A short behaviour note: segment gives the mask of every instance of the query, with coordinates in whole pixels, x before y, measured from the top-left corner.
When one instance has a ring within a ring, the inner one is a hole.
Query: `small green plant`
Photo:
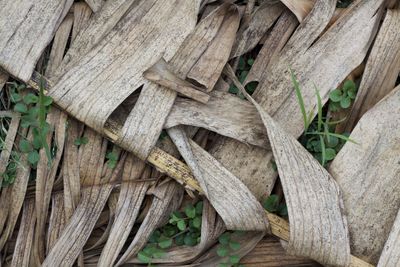
[[[233,231],[228,231],[224,233],[218,238],[219,245],[218,243],[217,254],[220,257],[227,257],[227,261],[219,264],[219,267],[240,267],[244,266],[239,264],[240,259],[239,255],[234,254],[240,249],[241,246],[240,243],[236,241],[237,237],[238,237],[243,233],[239,231],[231,232]]]
[[[107,164],[109,168],[113,169],[117,166],[118,160],[118,156],[115,152],[111,151],[106,154]]]
[[[317,101],[317,107],[318,111],[317,116],[313,121],[313,112],[311,111],[307,114],[299,84],[292,70],[290,70],[291,74],[291,78],[293,83],[300,107],[301,112],[303,117],[305,132],[299,139],[303,146],[324,166],[330,161],[334,159],[338,151],[339,151],[346,141],[356,143],[355,141],[350,139],[348,134],[341,134],[335,133],[335,126],[342,121],[330,122],[330,118],[326,114],[324,114],[321,97],[317,88],[315,86],[315,90]],[[348,83],[347,90],[350,90],[350,83]]]
[[[250,58],[246,60],[245,59],[244,57],[240,57],[238,67],[236,73],[241,84],[245,81],[250,69],[254,62],[254,58]],[[249,82],[245,87],[246,91],[251,95],[255,90],[257,86],[257,82]],[[241,99],[245,99],[245,97],[244,96],[236,86],[232,84],[229,89],[230,93],[238,95]]]
[[[285,203],[280,203],[280,200],[278,195],[272,194],[269,197],[265,198],[262,202],[262,204],[265,210],[266,210],[269,212],[274,213],[278,215],[283,217],[287,217],[288,215],[287,207]]]
[[[357,88],[354,82],[350,80],[348,80],[344,82],[343,86],[332,91],[329,96],[330,101],[329,104],[329,110],[333,112],[337,112],[341,109],[346,109],[350,107],[352,102],[356,97],[357,92]]]
[[[74,145],[78,146],[87,144],[89,140],[88,139],[88,138],[84,136],[85,137],[76,138],[74,141]]]
[[[142,262],[151,265],[151,262],[155,259],[162,258],[166,252],[165,250],[171,247],[175,244],[177,246],[195,246],[200,242],[201,234],[202,213],[203,207],[203,202],[201,200],[195,204],[188,204],[183,211],[175,211],[171,213],[170,218],[167,224],[153,232],[149,239],[148,243],[138,254],[138,259]]]
[[[19,84],[12,82],[10,88],[10,97],[14,105],[13,110],[21,114],[21,127],[26,128],[32,128],[32,142],[24,138],[20,140],[18,147],[21,153],[27,154],[27,158],[32,168],[36,168],[38,162],[40,158],[39,152],[42,148],[44,149],[48,160],[48,164],[51,164],[52,158],[52,154],[49,146],[46,141],[46,136],[50,130],[50,126],[46,121],[46,116],[52,103],[52,99],[49,97],[44,95],[44,87],[42,81],[39,92],[39,95],[29,92],[25,93],[26,86],[23,84]]]

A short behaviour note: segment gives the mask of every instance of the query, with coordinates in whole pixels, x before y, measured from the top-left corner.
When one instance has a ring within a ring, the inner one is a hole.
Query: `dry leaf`
[[[36,218],[35,215],[35,204],[33,199],[26,201],[23,208],[22,216],[20,226],[18,230],[18,234],[15,248],[13,252],[13,256],[11,264],[12,267],[28,267],[29,265],[33,240],[35,222]]]
[[[190,139],[188,139],[184,130],[178,127],[168,129],[168,133],[198,181],[204,193],[212,205],[225,222],[227,229],[254,231],[264,231],[268,224],[263,215],[263,208],[257,200],[243,183],[227,170],[207,152]]]
[[[254,48],[258,44],[261,39],[278,18],[281,14],[283,10],[283,6],[280,4],[274,4],[264,3],[257,8],[251,16],[250,22],[246,25],[242,25],[239,30],[236,36],[235,42],[231,52],[231,57],[237,57],[242,55],[248,52]]]
[[[85,0],[86,2],[93,11],[93,12],[97,12],[100,11],[105,2],[105,0]]]
[[[302,22],[312,9],[316,1],[317,0],[281,0],[281,2],[287,6],[296,16],[299,22]]]
[[[182,200],[183,194],[183,190],[181,186],[173,181],[164,184],[157,187],[156,190],[160,197],[154,197],[150,208],[146,216],[136,234],[133,240],[129,246],[124,252],[116,264],[116,266],[119,266],[127,261],[131,257],[139,252],[146,244],[150,236],[156,228],[161,226],[166,223],[168,219],[171,212],[176,210],[180,205]]]
[[[398,213],[398,214],[391,230],[389,237],[386,242],[378,263],[377,267],[394,267],[399,266],[400,262],[400,213]]]
[[[18,2],[12,1],[0,1],[0,16],[1,20],[0,25],[8,25],[0,28],[0,66],[9,73],[25,82],[28,81],[40,56],[45,48],[50,42],[56,30],[72,5],[73,0],[55,0],[51,1],[43,0],[35,1],[22,1]]]
[[[268,147],[266,131],[256,109],[247,101],[241,99],[229,93],[216,91],[211,93],[211,99],[206,105],[194,102],[186,99],[178,98],[175,103],[165,123],[164,128],[170,128],[182,124],[205,128],[225,136],[233,138],[242,142],[263,147]]]
[[[400,169],[399,163],[400,147],[400,87],[397,87],[394,91],[364,115],[351,133],[350,138],[358,143],[347,142],[338,154],[329,169],[342,189],[345,208],[349,225],[352,254],[376,265],[400,206],[400,185],[398,181]]]
[[[363,114],[371,108],[394,88],[400,69],[400,10],[388,10],[378,33],[367,62],[357,94],[356,100],[355,100],[347,122],[346,131],[350,132]]]
[[[180,78],[176,74],[171,71],[164,59],[160,59],[151,67],[142,74],[147,79],[159,85],[173,90],[187,97],[202,103],[205,104],[209,101],[210,96],[202,91],[204,89],[194,85],[184,79]]]
[[[347,266],[350,262],[350,249],[347,222],[343,212],[343,203],[339,186],[326,170],[318,162],[294,137],[284,131],[246,91],[237,79],[231,67],[227,65],[226,72],[232,79],[235,85],[240,89],[247,99],[253,103],[257,109],[267,130],[269,139],[277,166],[284,193],[288,212],[290,228],[290,236],[287,251],[292,254],[313,259],[323,264],[338,266]]]
[[[150,183],[144,181],[150,174],[150,169],[145,169],[145,163],[131,155],[129,155],[126,160],[123,173],[121,186],[116,209],[116,213],[109,237],[102,251],[98,264],[102,266],[112,266],[117,258],[123,247],[134,224],[139,213],[139,211]],[[141,182],[137,181],[139,179],[145,179]]]
[[[162,130],[163,125],[176,97],[176,92],[166,88],[153,84],[146,83],[143,88],[138,100],[129,115],[121,131],[121,138],[117,141],[122,147],[132,152],[141,159],[147,158],[151,150],[154,146]],[[202,58],[203,54],[207,55],[208,47],[212,45],[214,41],[218,41],[217,36],[227,16],[229,18],[233,16],[238,21],[238,13],[235,7],[229,4],[223,4],[205,19],[199,23],[193,31],[185,40],[171,60],[169,61],[169,65],[173,67],[173,71],[182,78],[186,76],[192,67]],[[220,62],[218,57],[215,62],[210,62],[208,67],[218,72],[217,66],[220,67]],[[231,44],[226,43],[225,46],[231,47]],[[213,69],[215,65],[216,69]]]

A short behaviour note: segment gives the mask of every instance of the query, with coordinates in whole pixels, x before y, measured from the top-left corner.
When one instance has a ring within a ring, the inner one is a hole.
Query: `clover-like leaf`
[[[186,216],[190,218],[195,218],[196,214],[196,210],[194,206],[190,204],[191,205],[188,205],[186,206],[184,211],[185,211]]]
[[[32,164],[33,165],[34,165],[38,162],[40,157],[39,158],[39,153],[35,150],[34,150],[28,153],[28,155],[27,160],[28,158],[28,162]]]
[[[22,139],[19,143],[19,150],[23,153],[30,153],[28,152],[32,151],[32,146],[30,142],[24,139]]]
[[[335,102],[339,102],[342,98],[342,91],[338,89],[334,89],[336,90],[331,91],[329,97],[331,101]]]
[[[37,103],[39,99],[40,98],[36,95],[32,93],[29,93],[23,97],[23,99],[24,103],[28,105],[33,103]]]
[[[27,113],[28,109],[26,105],[27,104],[21,103],[17,103],[14,107],[14,111],[21,113]]]
[[[184,231],[186,228],[186,222],[184,220],[180,220],[177,222],[177,226],[179,230]]]
[[[240,257],[237,255],[233,255],[229,257],[229,260],[231,264],[238,264],[240,260]]]
[[[230,233],[228,232],[223,233],[222,235],[220,235],[218,239],[220,244],[224,245],[228,245],[228,244],[230,241]]]
[[[333,160],[334,159],[336,155],[336,151],[332,148],[327,148],[325,151],[325,159],[329,161],[329,160]]]
[[[278,201],[279,203],[279,198],[278,196],[273,194],[274,195],[271,195],[263,201],[262,206],[263,204],[264,209],[265,209],[270,212],[275,212],[277,211]]]
[[[225,246],[219,246],[217,250],[217,252],[218,256],[222,257],[226,257],[229,253],[229,249]]]
[[[230,241],[232,242],[229,242],[229,247],[233,250],[235,251],[240,249],[241,246],[239,242],[234,241]]]
[[[160,248],[164,249],[168,248],[172,246],[173,240],[170,238],[162,236],[159,241],[158,244]]]
[[[347,97],[342,98],[340,101],[340,106],[345,109],[349,107],[350,107],[351,103],[351,101],[350,97],[347,96]]]

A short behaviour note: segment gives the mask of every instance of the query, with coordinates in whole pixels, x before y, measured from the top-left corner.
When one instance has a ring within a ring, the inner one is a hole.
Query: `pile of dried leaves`
[[[0,4],[0,147],[0,266],[113,266],[138,264],[180,266],[297,266],[301,265],[364,266],[400,266],[400,162],[400,90],[398,77],[400,70],[400,3],[396,0],[363,0],[347,1],[323,0],[240,1],[204,0],[50,0],[22,1],[2,0]]]

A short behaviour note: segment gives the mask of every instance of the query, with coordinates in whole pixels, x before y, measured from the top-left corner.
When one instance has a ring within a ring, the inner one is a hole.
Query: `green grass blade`
[[[39,96],[39,128],[40,136],[42,140],[42,144],[43,144],[48,161],[48,165],[50,165],[52,161],[51,154],[49,146],[46,141],[46,137],[47,131],[45,130],[46,124],[46,108],[44,104],[44,82],[43,77],[40,81]]]
[[[359,146],[359,143],[352,139],[344,135],[340,134],[332,133],[328,132],[327,135],[328,135],[339,138],[340,139],[351,142],[355,144],[358,144]],[[313,132],[311,133],[307,133],[309,134],[313,134],[326,135],[326,133],[324,132]]]
[[[291,68],[289,68],[290,73],[292,82],[295,89],[296,94],[299,104],[303,118],[304,126],[306,132],[308,128],[310,123],[306,113],[304,101],[301,93],[299,84]]]
[[[323,123],[322,118],[322,102],[321,97],[319,91],[314,83],[314,87],[317,98],[318,117],[318,131],[321,131]]]
[[[324,166],[326,162],[326,151],[324,139],[322,135],[318,136],[320,137],[321,148],[322,158],[322,166]]]

